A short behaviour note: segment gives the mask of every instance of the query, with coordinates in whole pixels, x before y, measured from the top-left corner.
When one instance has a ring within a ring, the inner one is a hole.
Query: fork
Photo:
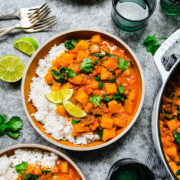
[[[43,5],[32,13],[28,15],[28,17],[23,18],[15,25],[11,27],[3,28],[5,29],[1,32],[0,33],[0,37],[4,36],[6,34],[11,31],[15,29],[28,29],[33,27],[34,26],[47,16],[50,12],[50,10],[46,4]]]
[[[0,20],[12,19],[17,18],[21,19],[28,16],[28,15],[32,13],[39,8],[41,7],[39,6],[33,6],[35,7],[26,8],[22,8],[17,11],[17,12],[10,14],[4,15],[0,15]]]

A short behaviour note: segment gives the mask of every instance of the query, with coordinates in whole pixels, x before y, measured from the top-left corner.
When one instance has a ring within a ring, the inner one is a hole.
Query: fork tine
[[[29,8],[29,11],[33,11],[38,9],[42,6],[35,6],[37,7],[33,7]]]
[[[39,17],[40,17],[49,12],[50,12],[50,8],[48,7],[46,7],[40,11],[36,14],[30,18],[30,22],[31,20],[32,22]]]
[[[52,16],[48,18],[44,18],[35,25],[36,26],[47,23],[53,20],[56,20],[56,16]]]
[[[47,23],[34,26],[34,29],[39,29],[49,27],[49,24],[51,27],[51,25],[56,23],[56,19],[53,19],[48,22]]]
[[[39,8],[33,12],[33,13],[28,16],[30,18],[35,14],[41,10],[43,8],[45,7],[43,6],[47,6],[47,3],[46,3],[41,6],[39,7],[41,8]]]
[[[38,32],[44,30],[53,26],[57,23],[55,22],[52,23],[46,26],[39,28],[34,29],[33,33],[34,32]]]

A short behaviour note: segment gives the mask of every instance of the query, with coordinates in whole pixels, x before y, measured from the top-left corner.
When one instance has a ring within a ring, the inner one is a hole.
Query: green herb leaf
[[[152,36],[147,37],[144,41],[144,44],[146,44],[154,40],[156,40],[156,37],[154,35]]]
[[[103,130],[104,129],[100,130],[99,129],[98,135],[100,139],[101,140],[102,140]]]
[[[118,87],[118,90],[120,94],[124,94],[125,90],[124,85],[123,87],[122,83],[120,87]]]
[[[96,81],[100,81],[101,80],[99,75],[95,75],[97,76],[94,76],[94,78]]]
[[[111,79],[113,80],[108,80],[107,83],[116,83],[116,79]]]
[[[177,117],[179,121],[180,119],[180,106],[177,106]]]
[[[65,47],[70,50],[76,48],[74,47],[78,44],[79,40],[77,40],[71,39],[73,40],[68,40],[64,42]]]
[[[174,131],[173,130],[173,135],[175,139],[175,142],[178,144],[180,144],[180,132]]]
[[[127,67],[128,69],[128,62],[129,64],[128,60],[125,60],[121,58],[118,58],[118,67],[124,71]]]
[[[100,106],[101,96],[92,96],[89,98],[89,102],[93,103],[94,107]]]
[[[176,175],[180,175],[180,168],[176,173]]]
[[[53,173],[51,171],[47,170],[41,170],[42,174],[44,174]]]
[[[154,41],[150,41],[152,42],[148,44],[147,47],[147,51],[150,52],[151,52],[154,47],[158,45],[160,45],[156,40],[152,40]]]
[[[22,180],[37,180],[40,176],[35,175],[28,173],[30,174],[25,175],[24,179]]]
[[[52,70],[52,75],[54,78],[60,75],[61,74],[57,71],[53,69]]]
[[[7,133],[7,136],[8,134],[11,138],[16,139],[20,136],[20,132],[18,131],[13,132],[8,130],[6,133]]]
[[[8,129],[12,131],[16,131],[22,128],[23,124],[23,121],[19,118],[21,117],[17,117],[15,116],[11,118],[6,124],[8,125]]]
[[[117,56],[110,54],[106,52],[105,55],[109,57],[117,58]]]
[[[0,127],[0,136],[3,136],[4,135],[6,130],[8,126],[5,124],[1,124]]]
[[[0,124],[6,123],[7,122],[6,117],[6,115],[5,114],[1,115],[0,113]]]
[[[22,162],[22,163],[15,166],[15,169],[18,174],[25,174],[23,173],[27,170],[28,166],[28,163],[26,162]]]
[[[105,56],[105,55],[98,53],[92,54],[93,57],[100,57],[100,58]]]
[[[92,71],[94,66],[92,63],[92,60],[88,58],[85,58],[81,64],[81,69],[80,67],[81,71],[82,71],[86,73]]]
[[[100,89],[102,89],[104,86],[105,85],[101,82],[98,83],[100,84],[98,84]]]
[[[176,165],[179,166],[180,164],[180,162],[176,162]]]
[[[73,119],[72,121],[72,125],[74,125],[80,123],[80,121],[78,120]]]
[[[98,64],[100,61],[100,59],[97,59],[93,62],[96,64]]]

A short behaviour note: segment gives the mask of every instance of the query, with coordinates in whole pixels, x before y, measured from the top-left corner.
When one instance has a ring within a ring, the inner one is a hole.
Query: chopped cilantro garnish
[[[101,82],[99,82],[99,87],[101,90],[104,86],[105,85]]]
[[[101,80],[99,75],[95,75],[97,76],[94,76],[94,78],[96,81],[100,81]]]
[[[85,58],[81,64],[81,69],[80,67],[81,71],[82,71],[86,73],[87,73],[93,70],[94,64],[92,64],[92,60],[88,58]]]
[[[102,140],[103,130],[104,129],[100,130],[99,129],[98,135],[100,139],[101,140]]]
[[[28,166],[28,163],[27,162],[23,162],[15,166],[15,169],[18,174],[25,174],[23,173],[27,170]]]
[[[118,87],[118,90],[120,94],[124,94],[125,90],[124,85],[123,87],[122,83],[120,87]]]
[[[78,44],[79,40],[68,40],[64,42],[65,47],[70,50],[76,48],[74,47]]]
[[[124,71],[127,67],[128,69],[128,62],[129,64],[128,60],[125,60],[121,58],[118,58],[118,67]]]
[[[89,102],[93,103],[94,105],[94,107],[100,106],[101,96],[92,96],[89,98]]]
[[[50,170],[41,170],[42,174],[45,174],[52,173]]]
[[[72,121],[72,125],[74,125],[80,123],[80,121],[78,120],[73,119]]]

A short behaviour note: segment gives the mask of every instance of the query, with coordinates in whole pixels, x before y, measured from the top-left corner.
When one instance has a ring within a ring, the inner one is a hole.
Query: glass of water
[[[180,0],[161,0],[160,2],[161,8],[164,13],[168,15],[175,15],[180,14]]]
[[[156,0],[112,0],[113,5],[112,10],[112,18],[116,25],[121,29],[127,31],[135,31],[140,29],[145,26],[149,18],[153,13],[156,7]]]

